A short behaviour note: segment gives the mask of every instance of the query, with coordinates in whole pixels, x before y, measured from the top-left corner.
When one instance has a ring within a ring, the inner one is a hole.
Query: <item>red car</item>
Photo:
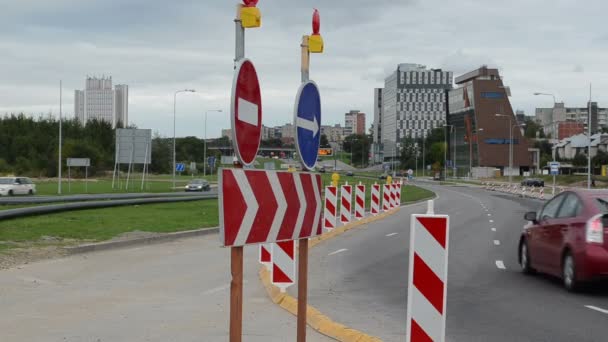
[[[529,274],[537,271],[553,275],[562,278],[565,288],[571,291],[576,290],[583,283],[597,278],[608,277],[608,191],[594,190],[596,191],[576,190],[562,193],[546,203],[538,214],[534,212],[525,213],[525,219],[532,222],[525,227],[520,239],[518,250],[520,264],[523,272]]]

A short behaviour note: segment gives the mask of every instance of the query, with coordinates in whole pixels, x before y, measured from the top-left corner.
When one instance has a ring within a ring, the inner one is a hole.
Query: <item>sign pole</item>
[[[299,241],[298,272],[298,290],[297,323],[297,342],[306,342],[307,312],[307,285],[308,263],[308,255],[309,239],[303,239]]]
[[[231,282],[230,311],[230,342],[242,342],[242,313],[243,291],[243,246],[231,247],[231,272],[232,278]]]

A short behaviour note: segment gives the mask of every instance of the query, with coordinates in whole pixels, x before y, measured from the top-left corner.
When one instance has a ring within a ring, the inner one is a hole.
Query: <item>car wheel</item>
[[[520,251],[519,249],[520,255],[519,259],[520,261],[521,269],[524,274],[533,274],[534,272],[533,268],[531,266],[528,247],[526,240],[523,240],[520,246]]]
[[[33,193],[34,195],[33,190],[29,190],[28,194],[31,195],[33,195]]]
[[[9,190],[8,193],[9,196],[14,196],[14,194],[13,190]]]
[[[572,255],[568,252],[563,258],[562,267],[562,275],[564,287],[569,291],[576,291],[579,287],[578,281],[576,279],[576,268],[574,259]]]

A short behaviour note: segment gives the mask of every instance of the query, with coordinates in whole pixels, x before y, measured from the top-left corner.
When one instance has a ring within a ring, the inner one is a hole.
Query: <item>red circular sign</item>
[[[239,63],[235,71],[232,91],[231,114],[233,144],[237,157],[242,164],[246,166],[251,165],[254,161],[260,146],[262,126],[262,109],[261,94],[259,82],[255,68],[252,62],[247,59],[242,59]]]
[[[255,7],[257,5],[258,1],[259,0],[243,0],[244,3],[246,7]]]

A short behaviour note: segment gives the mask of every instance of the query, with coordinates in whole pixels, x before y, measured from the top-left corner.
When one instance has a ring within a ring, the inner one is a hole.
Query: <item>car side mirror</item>
[[[524,215],[524,219],[531,222],[536,223],[537,223],[537,213],[535,212],[528,212]]]

